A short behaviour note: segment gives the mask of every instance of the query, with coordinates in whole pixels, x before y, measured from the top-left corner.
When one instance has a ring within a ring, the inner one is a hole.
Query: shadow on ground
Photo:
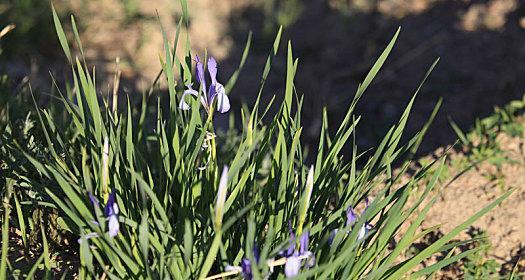
[[[357,139],[362,148],[375,146],[390,126],[398,119],[429,66],[440,56],[440,62],[422,89],[414,107],[406,134],[411,135],[419,130],[439,98],[443,97],[443,105],[419,153],[425,154],[439,147],[453,143],[456,137],[448,122],[450,117],[466,130],[477,119],[492,113],[494,107],[522,97],[525,81],[522,77],[525,59],[525,8],[520,0],[461,1],[451,0],[316,0],[296,1],[256,0],[215,3],[211,0],[195,0],[190,3],[194,15],[209,20],[197,23],[197,18],[190,22],[190,32],[197,43],[193,48],[201,54],[201,40],[209,50],[221,49],[221,37],[231,41],[220,62],[221,70],[218,76],[224,81],[234,71],[239,62],[248,31],[252,29],[254,37],[250,55],[231,96],[233,108],[238,108],[242,103],[253,104],[258,90],[260,76],[278,24],[286,24],[279,56],[276,60],[264,92],[263,101],[269,101],[272,95],[282,96],[285,76],[285,46],[288,39],[292,40],[295,57],[300,58],[296,82],[298,92],[304,95],[304,141],[314,148],[317,144],[323,106],[327,106],[331,128],[335,129],[345,113],[355,93],[357,86],[398,27],[402,27],[401,35],[387,63],[364,96],[357,110],[363,117],[358,129]],[[106,64],[97,68],[100,92],[108,92],[107,80],[111,81],[115,55],[120,55],[129,65],[129,70],[148,64],[148,70],[138,69],[123,73],[125,93],[140,92],[133,80],[152,79],[158,70],[157,57],[162,47],[152,46],[140,48],[147,40],[162,43],[152,30],[157,30],[155,10],[147,5],[138,9],[137,19],[119,22],[117,13],[121,10],[114,0],[106,18],[113,19],[108,28],[101,22],[84,25],[80,11],[85,11],[84,19],[92,16],[82,8],[77,14],[79,25],[86,29],[84,49],[94,55],[93,64]],[[57,64],[65,65],[57,39],[52,37],[58,56],[40,52],[37,63],[48,63],[47,67],[40,65],[39,75],[48,78],[48,69],[62,69]],[[151,3],[157,5],[163,17],[177,23],[178,13],[162,6],[174,6],[159,0]],[[32,72],[31,67],[21,67],[17,64],[7,64],[8,71],[22,76]],[[223,17],[217,22],[213,9],[219,10]],[[92,12],[102,8],[93,3]],[[5,53],[9,61],[17,58]],[[20,53],[26,61],[30,54]],[[6,47],[6,52],[19,48]],[[51,83],[45,83],[46,92]],[[206,30],[216,28],[216,33]],[[99,34],[105,30],[113,33]],[[120,54],[114,49],[123,49]],[[166,25],[170,31],[173,26]]]
[[[521,3],[515,2],[500,14],[489,14],[495,1],[428,1],[422,9],[399,18],[394,15],[386,15],[382,6],[374,4],[365,11],[359,11],[349,14],[333,8],[328,1],[303,1],[302,12],[295,22],[286,29],[281,49],[281,56],[275,65],[265,91],[265,101],[273,94],[282,95],[286,67],[284,59],[286,39],[292,39],[295,57],[300,58],[296,82],[298,92],[305,95],[304,114],[307,141],[315,146],[321,122],[322,107],[327,106],[332,130],[344,116],[358,85],[399,25],[403,29],[393,51],[385,66],[364,96],[357,110],[364,117],[358,129],[358,143],[364,147],[376,145],[378,140],[399,117],[428,68],[437,57],[442,59],[422,89],[414,107],[407,131],[409,135],[418,131],[431,112],[439,98],[443,97],[443,106],[422,146],[421,153],[428,153],[440,146],[451,144],[458,138],[449,125],[448,117],[452,119],[465,129],[471,126],[476,118],[481,118],[493,112],[493,107],[501,105],[522,96],[525,83],[521,76],[525,67],[525,31],[520,25],[520,20],[525,14],[525,9]],[[255,37],[251,56],[243,74],[231,96],[235,105],[254,100],[260,74],[274,33],[267,30],[267,11],[256,8],[248,8],[232,15],[230,19],[230,34],[235,39],[237,48],[226,61],[228,65],[236,65],[248,30],[253,30]],[[503,22],[490,25],[490,21],[502,21],[497,16],[503,17]],[[477,18],[468,19],[478,11]],[[483,25],[483,15],[488,26]]]

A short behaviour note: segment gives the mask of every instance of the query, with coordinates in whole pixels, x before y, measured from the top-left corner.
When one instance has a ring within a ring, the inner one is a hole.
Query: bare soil
[[[516,267],[519,272],[525,272],[525,220],[523,216],[525,209],[525,139],[521,137],[513,137],[501,132],[496,139],[502,150],[500,155],[506,159],[498,166],[488,161],[484,161],[468,169],[464,169],[473,163],[466,154],[460,151],[454,151],[450,152],[446,170],[447,178],[439,189],[437,201],[428,213],[421,228],[429,228],[436,225],[440,225],[435,234],[446,233],[466,220],[498,197],[510,190],[514,190],[512,194],[498,206],[475,222],[469,230],[461,233],[456,239],[465,240],[473,237],[473,231],[482,231],[488,234],[490,247],[486,258],[496,260],[501,266],[500,273],[509,272]],[[463,273],[459,265],[440,272],[440,279],[454,279]],[[439,149],[435,154],[443,153],[443,149]],[[431,155],[423,158],[431,159],[435,155]],[[467,164],[458,164],[460,161]],[[429,264],[434,262],[430,259]]]

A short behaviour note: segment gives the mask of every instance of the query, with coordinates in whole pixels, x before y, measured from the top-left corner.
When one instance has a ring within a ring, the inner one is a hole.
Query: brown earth
[[[427,241],[437,240],[442,234],[450,231],[497,198],[513,188],[513,193],[497,207],[483,216],[472,225],[469,230],[461,233],[455,240],[465,240],[475,237],[474,232],[485,232],[488,236],[488,243],[490,247],[485,258],[494,260],[501,265],[499,273],[509,273],[516,267],[518,272],[525,273],[525,220],[523,216],[525,212],[525,137],[512,137],[502,132],[496,138],[501,150],[497,156],[504,159],[497,165],[486,160],[475,164],[463,151],[455,151],[449,152],[447,162],[444,173],[445,179],[436,191],[437,201],[430,210],[422,224],[422,228],[428,228],[439,225],[438,229],[426,237]],[[438,279],[455,279],[463,277],[461,265],[456,265],[439,272]],[[440,148],[432,155],[419,159],[428,162],[437,156],[442,154],[444,149]],[[425,241],[421,241],[421,249],[425,248]],[[458,250],[462,251],[473,247],[467,246]],[[432,264],[436,259],[428,260],[427,265]],[[521,119],[520,124],[525,124]],[[467,168],[473,164],[473,168]]]
[[[501,105],[520,97],[525,87],[521,74],[525,71],[525,8],[520,0],[492,0],[488,1],[466,0],[314,0],[281,2],[273,0],[189,0],[191,46],[194,52],[202,54],[206,50],[219,60],[219,78],[224,81],[237,67],[248,31],[253,30],[253,44],[245,68],[230,96],[233,108],[239,108],[242,103],[252,103],[256,96],[261,73],[278,24],[285,24],[280,56],[275,61],[262,98],[265,103],[275,94],[280,97],[283,90],[285,71],[285,44],[288,39],[292,40],[295,56],[300,59],[296,81],[298,93],[305,95],[304,109],[305,141],[315,147],[320,127],[322,107],[327,106],[329,119],[332,124],[338,123],[346,111],[357,86],[399,25],[403,30],[390,58],[363,98],[358,110],[364,117],[359,128],[358,144],[364,147],[374,146],[392,123],[397,120],[428,67],[437,57],[442,59],[417,99],[407,130],[408,134],[416,132],[427,118],[438,99],[443,98],[443,106],[421,148],[421,155],[453,142],[456,137],[449,125],[448,118],[452,118],[465,130],[478,118],[491,114],[494,105]],[[177,1],[158,0],[140,1],[135,15],[126,17],[120,0],[81,1],[72,1],[86,4],[71,7],[83,25],[82,37],[89,61],[96,65],[102,92],[111,84],[115,58],[120,56],[126,92],[146,90],[160,68],[158,58],[162,51],[162,37],[157,19],[157,11],[170,39],[174,36],[176,26],[181,14]]]
[[[284,51],[285,40],[292,39],[295,56],[299,58],[299,67],[296,79],[298,92],[305,95],[304,109],[305,141],[315,147],[320,126],[322,107],[327,106],[329,119],[332,124],[338,123],[346,111],[359,83],[398,26],[402,26],[402,33],[390,58],[364,97],[358,109],[363,116],[357,140],[362,147],[373,147],[389,127],[398,118],[428,67],[436,58],[441,57],[441,61],[422,91],[414,106],[413,117],[408,125],[408,135],[420,129],[440,96],[444,102],[427,139],[422,146],[421,155],[426,154],[455,140],[455,135],[448,125],[448,117],[453,118],[463,129],[467,129],[477,117],[483,117],[491,113],[494,105],[501,105],[522,96],[525,85],[522,74],[525,70],[525,7],[522,0],[308,0],[301,1],[253,0],[190,0],[189,30],[182,30],[182,39],[187,31],[191,34],[191,46],[194,52],[202,54],[205,49],[219,60],[219,79],[224,80],[232,74],[239,62],[248,31],[253,30],[253,45],[244,70],[230,96],[233,108],[239,108],[242,103],[252,104],[257,93],[261,73],[277,27],[281,23],[285,27],[280,55],[275,61],[262,100],[266,103],[275,93],[279,98],[283,89],[286,68]],[[55,1],[56,6],[76,15],[89,64],[97,66],[97,79],[101,93],[106,93],[113,78],[115,58],[120,57],[124,91],[132,94],[148,88],[160,68],[159,57],[163,48],[157,13],[169,37],[173,38],[181,13],[179,1],[159,0],[100,0],[94,1],[72,0],[68,1]],[[17,75],[24,75],[36,72],[32,77],[47,76],[50,69],[57,69],[57,58],[53,57],[47,60],[51,68],[46,67],[46,59],[38,60],[27,66],[11,61],[9,69]],[[123,3],[136,3],[131,8]],[[44,82],[47,92],[48,82]]]
[[[500,205],[473,224],[474,227],[483,229],[489,234],[492,245],[491,256],[501,261],[509,260],[514,253],[525,246],[525,220],[523,216],[525,212],[525,152],[524,148],[525,140],[520,137],[511,137],[503,133],[498,136],[498,141],[503,148],[505,154],[508,158],[499,169],[492,164],[484,162],[468,171],[445,187],[440,194],[437,202],[428,214],[428,218],[423,222],[423,228],[442,223],[441,229],[445,232],[449,231],[508,190],[515,188],[513,194]],[[451,160],[458,160],[458,157],[464,157],[464,154],[453,154]],[[457,173],[461,170],[452,170],[448,172]]]

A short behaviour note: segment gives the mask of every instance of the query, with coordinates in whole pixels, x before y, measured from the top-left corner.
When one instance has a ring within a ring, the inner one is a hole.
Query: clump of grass
[[[499,277],[498,272],[500,265],[493,259],[489,258],[488,253],[490,249],[491,245],[490,241],[486,232],[481,229],[475,228],[470,228],[469,235],[473,238],[480,239],[472,245],[481,249],[473,254],[467,257],[464,261],[463,272],[464,270],[464,279],[493,279]]]
[[[523,126],[517,118],[523,111],[525,107],[525,97],[521,100],[514,100],[502,107],[496,107],[493,114],[483,119],[477,119],[474,126],[469,133],[464,133],[454,121],[450,120],[450,124],[456,133],[459,139],[459,144],[468,157],[469,161],[474,162],[478,162],[486,160],[498,167],[504,162],[509,162],[497,140],[497,136],[502,132],[512,137],[523,137]]]
[[[60,43],[71,66],[72,87],[57,93],[63,113],[38,108],[34,115],[42,136],[37,140],[43,147],[43,156],[36,156],[15,143],[8,146],[11,151],[23,156],[35,174],[12,173],[9,177],[10,185],[4,197],[7,204],[12,202],[11,193],[25,185],[45,200],[45,206],[57,209],[63,228],[79,238],[79,278],[190,279],[233,277],[279,279],[285,277],[329,279],[399,279],[407,275],[411,278],[426,276],[479,250],[469,250],[446,258],[426,268],[418,268],[418,264],[434,255],[470,241],[450,242],[454,237],[508,196],[508,192],[416,254],[400,260],[413,243],[429,231],[417,231],[436,197],[432,195],[444,166],[444,157],[424,165],[405,183],[400,182],[438,109],[439,102],[426,125],[405,143],[400,141],[420,84],[401,117],[373,151],[361,151],[355,142],[355,130],[361,118],[354,113],[358,102],[387,59],[399,35],[398,30],[360,85],[336,134],[330,135],[325,111],[317,152],[312,162],[306,162],[301,142],[302,126],[301,121],[303,98],[295,91],[294,80],[299,60],[293,56],[291,41],[287,45],[287,67],[283,100],[270,122],[265,124],[262,120],[273,103],[261,105],[260,98],[249,108],[230,108],[241,115],[242,133],[229,133],[226,141],[213,125],[217,107],[223,113],[226,94],[212,98],[202,76],[198,77],[200,88],[190,92],[182,86],[193,82],[192,59],[188,38],[181,58],[175,56],[179,33],[179,28],[172,43],[164,32],[164,51],[161,57],[162,76],[168,85],[169,102],[165,105],[157,95],[156,110],[148,110],[148,99],[156,97],[145,95],[138,114],[134,114],[129,98],[124,111],[117,110],[116,98],[102,99],[97,93],[95,74],[82,57],[73,57],[58,16],[52,12]],[[274,58],[280,48],[282,30],[278,30],[259,84],[253,88],[261,95]],[[47,240],[43,234],[43,253],[32,268],[42,266],[47,276],[52,275]],[[414,200],[409,200],[424,178],[428,179],[428,170],[436,165],[436,170]],[[224,94],[229,93],[237,78],[238,71],[224,86]],[[5,210],[2,224],[8,228],[10,213]],[[7,271],[7,258],[2,258],[1,274]],[[241,70],[249,50],[249,40],[239,68]],[[205,56],[202,62],[212,69],[214,63]],[[76,43],[81,48],[74,21],[72,22]],[[343,158],[343,149],[352,150],[350,158]],[[204,72],[205,65],[198,65],[197,74]],[[363,168],[357,169],[357,160],[364,162]],[[187,1],[181,1],[185,14],[187,10]],[[423,82],[436,65],[436,61],[424,77]],[[116,81],[113,94],[120,93]],[[215,81],[213,92],[221,92]],[[188,22],[181,19],[178,28]]]

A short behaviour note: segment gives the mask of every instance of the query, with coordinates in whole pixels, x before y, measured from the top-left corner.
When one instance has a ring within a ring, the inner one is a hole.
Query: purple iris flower
[[[244,279],[249,280],[251,280],[253,277],[252,269],[250,260],[246,258],[243,258],[241,262],[241,266],[242,272]],[[253,251],[255,260],[258,265],[259,262],[259,252],[258,248],[254,243]]]
[[[346,210],[346,227],[352,226],[356,222],[358,217],[354,210],[350,205]],[[361,228],[359,230],[357,239],[358,241],[363,239],[373,227],[373,226],[370,222],[365,222]],[[328,239],[329,246],[330,245],[331,245],[337,233],[338,229],[334,229],[331,233]],[[368,208],[369,206],[369,202],[368,198],[365,198],[365,210],[361,213],[361,217]]]
[[[306,258],[305,267],[309,268],[315,266],[315,258],[312,252],[308,250],[309,236],[309,231],[304,231],[301,235],[299,241],[299,250],[295,250],[295,234],[292,232],[290,232],[290,240],[294,246],[292,251],[288,248],[285,255],[286,259],[285,269],[285,274],[288,278],[297,276],[298,275],[302,265],[301,260]]]
[[[354,224],[357,219],[357,216],[353,208],[351,206],[347,208],[346,213],[347,218],[346,225],[346,226],[350,226],[350,225]]]
[[[105,215],[108,219],[108,232],[110,237],[114,237],[118,235],[119,229],[119,224],[118,219],[119,209],[117,204],[115,201],[115,193],[116,192],[112,191],[108,198],[108,200],[105,207]]]
[[[360,229],[358,235],[358,240],[362,240],[366,235],[372,229],[373,225],[367,222],[366,221]]]
[[[197,55],[196,58],[196,64],[197,80],[202,87],[203,94],[200,98],[200,100],[207,112],[209,112],[212,104],[217,97],[217,111],[224,113],[228,112],[230,108],[230,103],[227,95],[226,95],[224,86],[217,81],[217,61],[212,57],[208,58],[207,68],[212,82],[207,90],[204,66]],[[199,95],[198,91],[192,88],[192,84],[186,85],[187,89],[183,93],[179,106],[180,109],[189,111],[190,107],[183,99],[189,94],[198,97]]]
[[[242,273],[245,280],[251,280],[253,277],[252,273],[251,264],[250,260],[246,259],[242,259],[241,264]]]
[[[294,277],[298,275],[301,267],[301,261],[298,256],[294,256],[296,255],[289,257],[288,258],[284,268],[286,277],[289,278]]]

